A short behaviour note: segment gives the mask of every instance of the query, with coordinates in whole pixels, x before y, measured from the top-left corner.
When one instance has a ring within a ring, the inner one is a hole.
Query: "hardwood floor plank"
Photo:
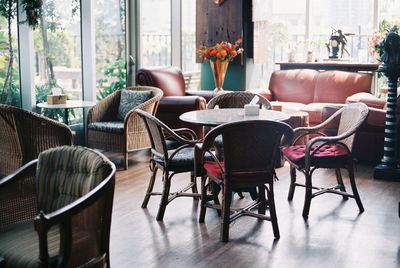
[[[184,197],[176,199],[168,205],[163,223],[155,221],[160,199],[159,195],[151,197],[147,210],[140,208],[150,176],[147,152],[139,152],[130,156],[130,165],[127,171],[119,169],[117,174],[111,237],[111,267],[300,267],[306,265],[310,267],[400,267],[400,220],[398,216],[398,203],[400,199],[400,183],[372,180],[373,167],[359,166],[356,172],[356,179],[361,198],[364,204],[365,212],[359,215],[356,203],[352,198],[345,202],[340,196],[326,194],[312,199],[310,214],[307,222],[301,216],[305,189],[297,188],[292,202],[286,201],[289,184],[289,170],[288,166],[276,170],[280,180],[275,183],[275,198],[281,238],[274,241],[271,223],[244,216],[230,225],[230,241],[226,244],[219,242],[220,229],[218,214],[214,211],[208,208],[204,224],[198,224],[199,202]],[[314,176],[314,184],[335,184],[335,171],[317,171]],[[186,185],[190,181],[189,174],[181,174],[176,176],[172,183],[173,187]],[[250,200],[249,194],[245,194],[245,200],[239,200],[236,194],[234,203],[243,203]],[[351,190],[347,175],[344,171],[343,177],[347,191]],[[161,172],[157,178],[155,187],[161,190]],[[298,174],[299,181],[303,179],[301,174]],[[111,155],[112,160],[117,156]]]

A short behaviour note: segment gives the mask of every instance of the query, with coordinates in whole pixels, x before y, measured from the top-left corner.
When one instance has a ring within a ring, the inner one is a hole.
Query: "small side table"
[[[80,108],[88,108],[93,106],[97,103],[95,102],[90,101],[74,100],[67,100],[66,104],[49,104],[46,102],[36,104],[38,105],[36,106],[42,109],[64,109],[65,111],[64,118],[63,120],[65,124],[69,125],[69,109]]]
[[[289,120],[285,121],[287,123],[294,129],[300,127],[308,127],[309,125],[309,115],[307,112],[295,110],[285,109],[282,111],[290,116]],[[297,141],[297,144],[306,144],[308,141],[308,137],[303,137]]]

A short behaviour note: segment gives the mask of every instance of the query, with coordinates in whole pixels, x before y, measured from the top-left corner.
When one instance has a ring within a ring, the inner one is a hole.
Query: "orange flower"
[[[243,53],[243,48],[240,47],[241,41],[242,43],[241,39],[240,39],[233,44],[228,42],[223,41],[211,47],[206,47],[204,46],[196,51],[200,58],[201,57],[212,61],[220,60],[225,61],[231,61],[239,54]]]

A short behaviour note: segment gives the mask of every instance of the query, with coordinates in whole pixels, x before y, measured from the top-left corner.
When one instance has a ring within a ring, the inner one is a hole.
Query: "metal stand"
[[[397,148],[397,82],[400,75],[400,64],[383,63],[379,68],[377,72],[383,72],[388,78],[388,84],[389,88],[387,96],[387,109],[385,121],[384,151],[384,155],[379,165],[375,167],[374,174],[374,179],[400,181],[400,169]]]

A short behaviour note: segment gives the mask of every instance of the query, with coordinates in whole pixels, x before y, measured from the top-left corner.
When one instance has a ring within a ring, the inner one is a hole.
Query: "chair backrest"
[[[185,82],[184,77],[180,69],[176,67],[158,67],[156,68],[142,68],[137,71],[136,76],[136,81],[138,85],[147,86],[151,86],[159,88],[164,92],[164,96],[185,96]]]
[[[213,109],[217,106],[220,108],[243,108],[245,104],[247,104],[256,96],[260,97],[259,98],[258,104],[259,104],[265,109],[271,109],[271,105],[269,101],[267,99],[260,95],[255,93],[247,92],[228,92],[216,96],[211,99],[208,103],[207,105],[207,109]]]
[[[340,141],[345,144],[346,144],[349,149],[352,150],[355,136],[356,132],[360,126],[364,123],[367,118],[369,110],[366,104],[360,103],[351,103],[353,104],[348,104],[339,110],[338,113],[340,113],[340,120],[337,135],[350,134],[349,136]]]
[[[2,142],[0,143],[0,162],[0,173],[4,174],[8,174],[20,167],[24,164],[38,157],[39,153],[47,149],[63,145],[72,145],[72,132],[70,128],[64,124],[40,115],[17,107],[6,105],[0,105],[0,138]],[[6,157],[6,159],[1,159],[2,157]]]
[[[38,208],[46,213],[49,213],[66,206],[86,194],[94,188],[106,178],[112,170],[113,164],[105,157],[101,154],[91,149],[78,146],[62,146],[44,151],[39,155],[37,167],[36,178],[38,201]]]
[[[223,139],[223,156],[226,176],[234,179],[233,183],[237,184],[266,182],[274,177],[274,168],[275,158],[278,157],[279,147],[284,136],[289,143],[293,137],[293,130],[289,125],[279,122],[264,120],[249,120],[229,123],[219,126],[210,131],[205,138],[204,144],[209,143],[209,139],[213,140],[217,135],[222,135]]]
[[[147,129],[150,138],[151,144],[151,148],[152,154],[158,157],[164,161],[168,160],[168,153],[164,134],[164,130],[172,131],[163,123],[160,120],[146,112],[139,109],[136,110],[136,112],[143,120]]]

